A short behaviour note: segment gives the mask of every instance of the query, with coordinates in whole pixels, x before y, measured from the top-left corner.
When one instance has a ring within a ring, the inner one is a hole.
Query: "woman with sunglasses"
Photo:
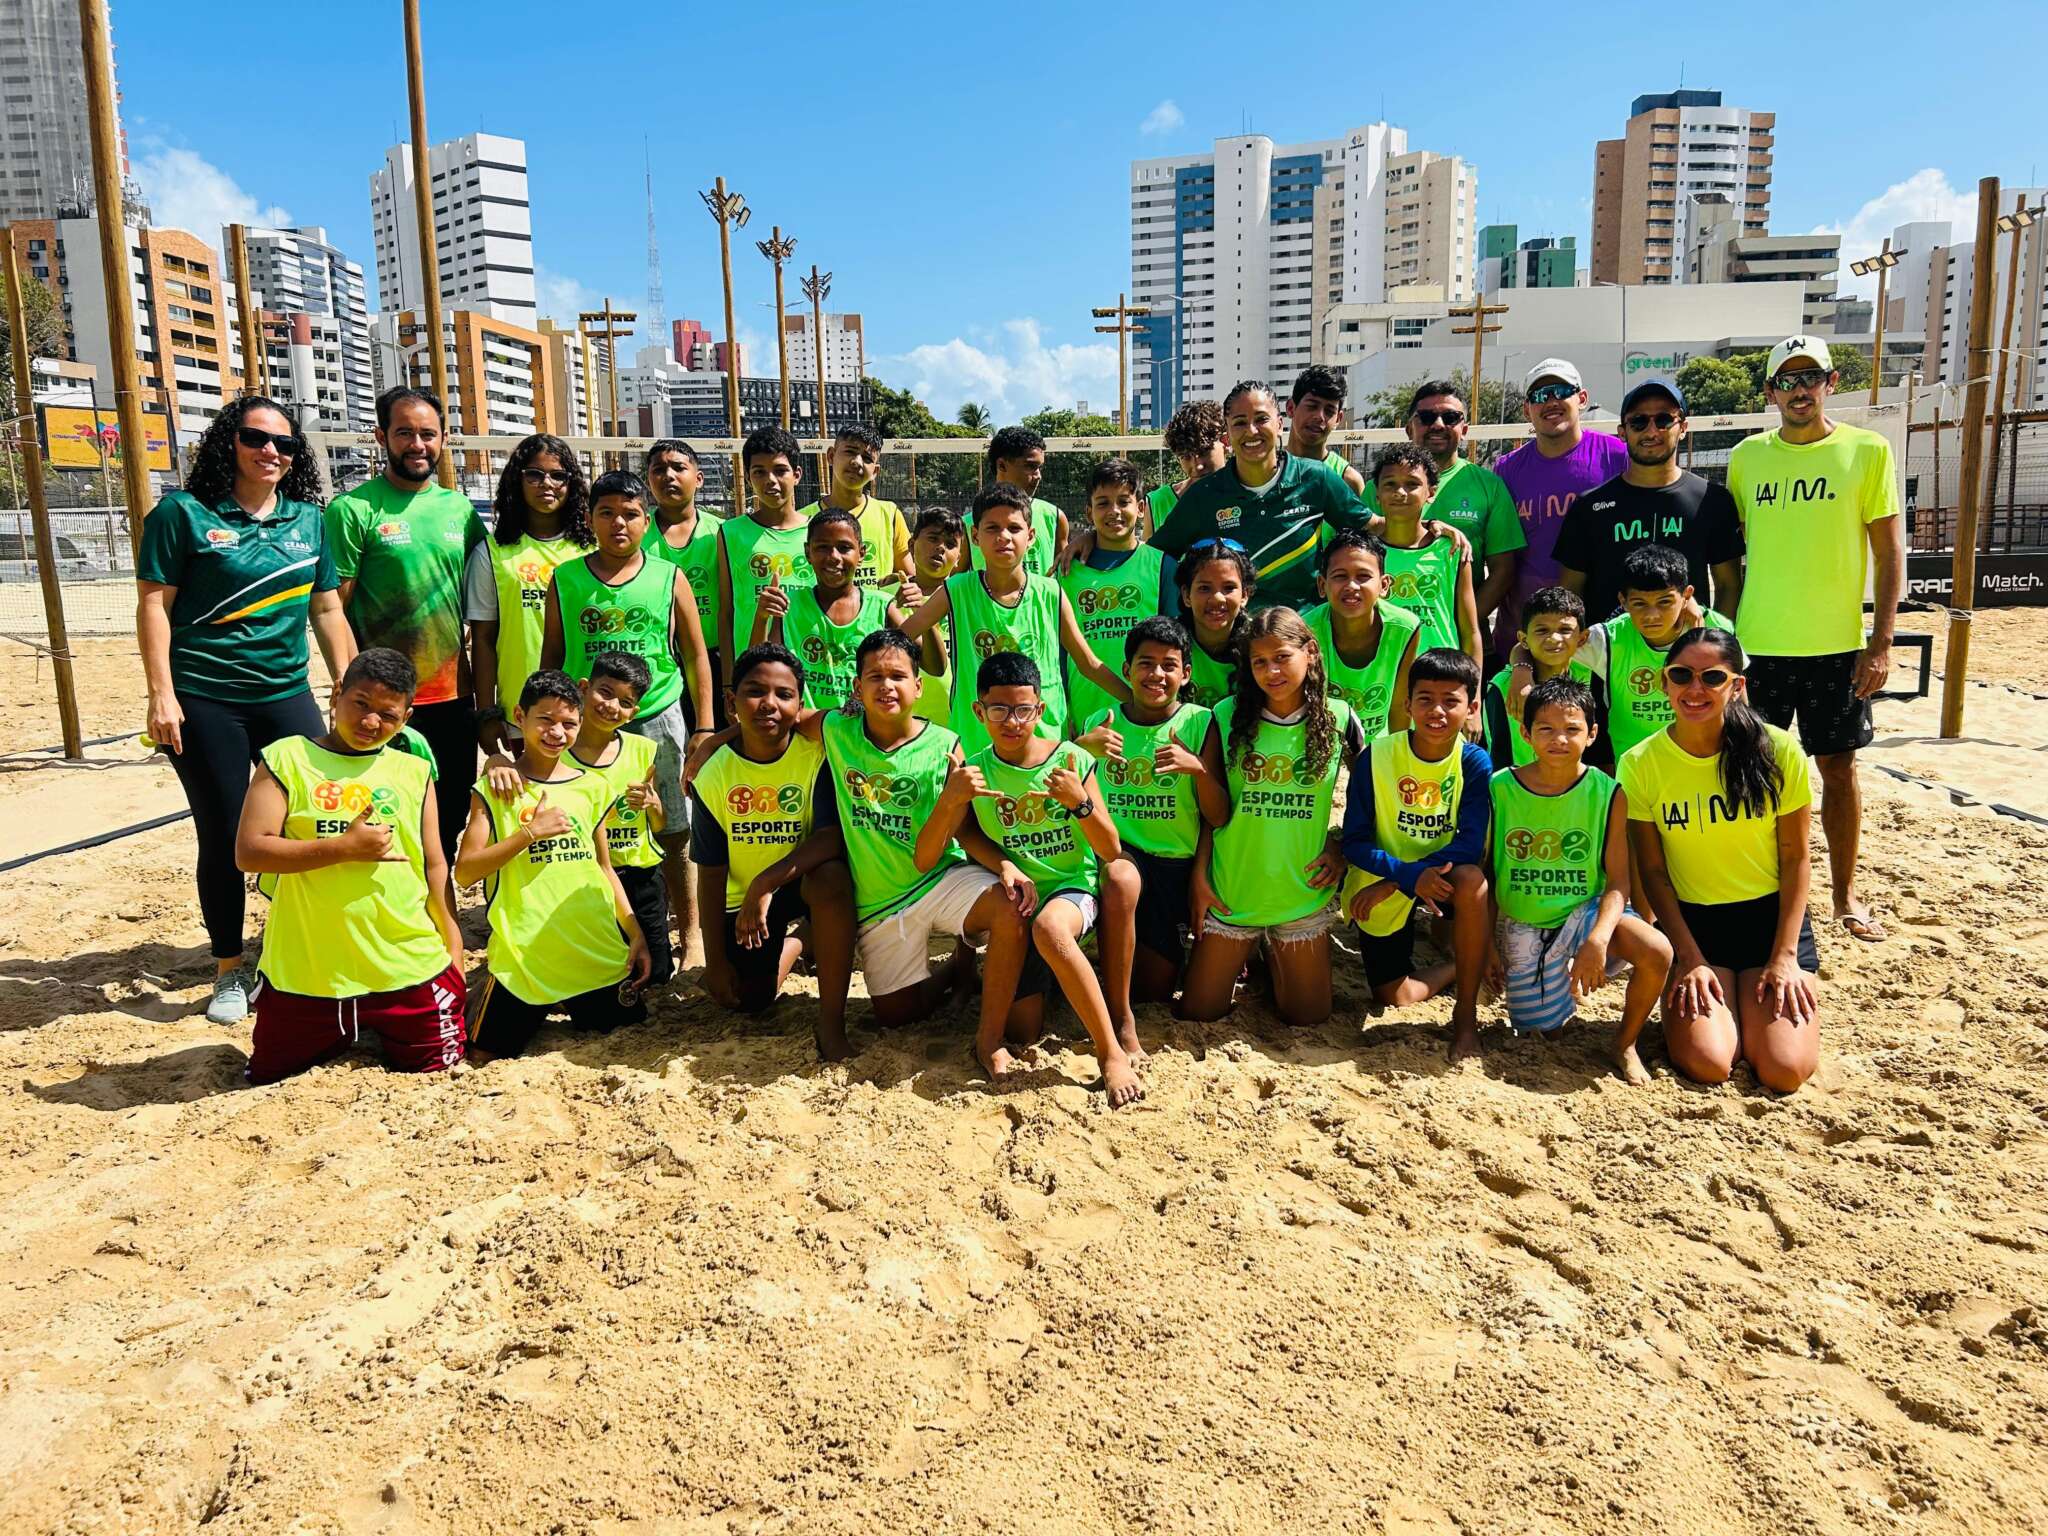
[[[147,738],[169,756],[189,802],[198,841],[196,884],[218,976],[206,1016],[215,1023],[237,1023],[247,1016],[250,977],[242,965],[245,886],[234,855],[235,837],[253,765],[265,746],[292,735],[320,736],[327,726],[309,688],[307,634],[309,618],[331,677],[339,678],[356,651],[339,602],[337,577],[326,545],[317,466],[288,411],[270,399],[252,396],[229,403],[206,429],[185,487],[169,491],[145,519],[138,563],[138,639],[148,692]]]
[[[1761,1083],[1783,1094],[1801,1087],[1818,1064],[1817,958],[1807,909],[1812,792],[1807,758],[1793,736],[1765,722],[1747,703],[1744,654],[1733,633],[1700,627],[1678,638],[1669,651],[1662,678],[1675,713],[1672,724],[1622,756],[1618,776],[1627,797],[1630,839],[1646,898],[1675,951],[1664,1003],[1665,1040],[1673,1063],[1688,1077],[1710,1083],[1726,1080],[1737,1060],[1747,1058]]]

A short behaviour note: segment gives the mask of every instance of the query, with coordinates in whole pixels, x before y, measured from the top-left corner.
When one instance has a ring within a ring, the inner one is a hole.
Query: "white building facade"
[[[335,430],[367,431],[375,426],[375,384],[364,269],[328,242],[324,228],[311,226],[275,230],[252,228],[247,231],[246,244],[252,292],[263,309],[287,315],[304,315],[331,320],[343,378],[341,419]],[[331,327],[315,326],[314,331],[325,334]]]
[[[823,315],[824,361],[825,378],[828,383],[859,383],[864,376],[865,353],[862,315],[856,314],[835,314],[828,312]],[[816,382],[817,376],[817,353],[810,311],[785,316],[789,371],[792,381]],[[705,362],[703,367],[714,367],[716,362]],[[690,366],[701,366],[693,359]]]
[[[429,147],[428,158],[432,187],[441,302],[445,309],[465,309],[532,330],[537,316],[526,146],[521,139],[478,133]],[[379,310],[424,309],[425,295],[420,269],[411,145],[399,144],[388,149],[383,166],[370,178]]]

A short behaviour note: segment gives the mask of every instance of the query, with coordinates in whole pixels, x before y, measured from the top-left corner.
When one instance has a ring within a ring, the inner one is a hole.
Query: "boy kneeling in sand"
[[[1661,993],[1673,957],[1670,942],[1630,909],[1626,797],[1610,776],[1582,762],[1594,738],[1592,691],[1578,682],[1560,676],[1537,684],[1525,699],[1522,724],[1534,760],[1497,771],[1491,778],[1490,890],[1504,920],[1491,968],[1506,994],[1510,1023],[1517,1033],[1551,1037],[1576,1015],[1576,998],[1589,995],[1625,966],[1633,969],[1611,1054],[1619,1073],[1632,1085],[1649,1083],[1634,1043]]]
[[[369,1030],[382,1039],[391,1066],[412,1071],[442,1071],[464,1058],[462,940],[447,902],[447,863],[439,835],[432,761],[389,748],[411,712],[417,677],[411,662],[396,650],[374,648],[359,652],[343,673],[326,735],[285,737],[265,749],[244,803],[235,846],[238,867],[257,876],[273,904],[264,932],[248,1079],[270,1083],[338,1054]]]

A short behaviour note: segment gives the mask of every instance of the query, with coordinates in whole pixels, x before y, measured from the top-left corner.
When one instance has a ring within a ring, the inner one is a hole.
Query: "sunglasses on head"
[[[1235,540],[1218,536],[1213,536],[1195,542],[1188,548],[1186,558],[1191,559],[1212,549],[1224,550],[1245,553],[1245,546]]]
[[[1412,414],[1412,419],[1426,428],[1440,426],[1455,427],[1465,422],[1466,416],[1463,411],[1453,409],[1433,410],[1418,409]]]
[[[1813,368],[1778,373],[1771,381],[1771,388],[1782,393],[1805,389],[1809,390],[1818,388],[1826,382],[1829,376],[1826,370]]]
[[[243,447],[259,451],[268,444],[282,457],[295,457],[302,451],[303,443],[296,433],[271,433],[243,425],[237,431],[237,440]]]
[[[1735,674],[1728,669],[1717,667],[1696,670],[1688,666],[1673,664],[1665,667],[1665,675],[1669,682],[1680,688],[1689,687],[1696,681],[1711,690],[1718,690],[1728,685]]]
[[[1579,388],[1562,382],[1540,384],[1528,391],[1526,398],[1529,404],[1540,405],[1572,399],[1580,392]]]
[[[526,483],[536,485],[544,484],[567,485],[571,477],[566,471],[528,468],[522,471],[522,478]]]
[[[1625,424],[1630,430],[1641,432],[1654,426],[1658,431],[1667,430],[1680,419],[1676,414],[1669,412],[1636,412],[1626,417]]]

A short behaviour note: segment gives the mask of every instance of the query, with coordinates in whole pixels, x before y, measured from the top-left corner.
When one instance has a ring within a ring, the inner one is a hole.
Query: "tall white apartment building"
[[[824,363],[826,383],[859,383],[864,376],[865,354],[862,316],[854,313],[836,314],[828,312],[823,315]],[[790,379],[815,383],[817,376],[817,357],[811,312],[804,311],[785,316]]]
[[[324,227],[307,226],[282,229],[250,228],[245,235],[251,287],[263,309],[283,315],[304,315],[331,319],[334,342],[338,348],[342,382],[338,430],[367,431],[375,426],[375,391],[372,344],[363,267],[328,242]],[[316,325],[313,332],[325,336],[330,328]]]
[[[1416,151],[1390,157],[1387,163],[1385,201],[1385,283],[1388,288],[1428,285],[1441,288],[1453,304],[1471,300],[1476,270],[1476,174],[1459,158]]]
[[[1682,90],[1636,96],[1621,139],[1597,141],[1590,273],[1595,282],[1623,285],[1683,283],[1698,210],[1693,200],[1717,193],[1736,209],[1739,236],[1762,236],[1768,231],[1775,142],[1775,114],[1725,104],[1718,90]]]
[[[0,223],[92,212],[95,202],[83,73],[80,13],[76,0],[0,0],[0,131]],[[116,130],[124,185],[128,179],[126,140],[118,125],[118,89]]]
[[[1157,427],[1186,399],[1219,399],[1241,378],[1264,378],[1282,391],[1314,357],[1321,316],[1332,304],[1379,302],[1390,286],[1409,281],[1406,265],[1396,267],[1387,246],[1390,161],[1408,155],[1405,129],[1377,122],[1330,140],[1279,146],[1261,134],[1218,139],[1207,154],[1133,161],[1131,169],[1131,297],[1154,312],[1139,322],[1132,353],[1133,423]],[[1445,227],[1442,266],[1457,265],[1469,289],[1474,250],[1468,212],[1462,256],[1454,249],[1455,233]]]
[[[531,330],[537,317],[526,147],[522,140],[479,132],[430,147],[428,155],[442,306],[447,310],[464,309]],[[387,150],[384,165],[370,177],[370,193],[380,310],[423,309],[426,298],[420,268],[411,146],[401,143]]]
[[[1969,326],[1974,297],[1975,242],[1932,245],[1925,282],[1925,340],[1922,365],[1924,383],[1950,385],[1950,411],[1959,410],[1963,387],[1969,379]],[[2005,400],[2007,408],[2036,409],[2048,407],[2048,219],[2038,218],[2018,233],[2018,281],[2014,296]],[[2005,332],[2008,273],[2015,254],[2013,234],[1995,236],[1991,319],[1993,348],[2000,346]],[[2010,212],[2019,197],[2030,210],[2048,202],[2048,188],[2003,188],[1999,212]],[[1924,224],[1894,230],[1893,248],[1911,247],[1914,231],[1930,229]],[[1995,385],[1999,359],[1994,350],[1990,371]],[[1910,264],[1904,261],[1893,272],[1889,285]],[[1896,311],[1888,290],[1887,309]]]

